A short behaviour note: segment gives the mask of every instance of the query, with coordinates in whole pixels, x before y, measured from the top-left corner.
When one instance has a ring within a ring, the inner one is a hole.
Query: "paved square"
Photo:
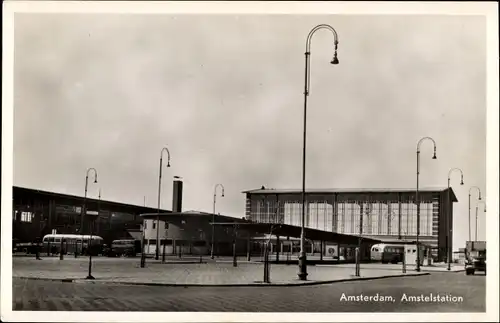
[[[149,259],[145,268],[140,268],[140,258],[106,258],[98,257],[92,259],[92,275],[97,279],[94,281],[143,284],[162,284],[167,285],[198,284],[205,285],[262,284],[264,271],[264,265],[260,263],[239,261],[237,267],[233,267],[233,263],[224,260],[205,263],[194,262],[188,263],[178,263],[171,261],[164,263]],[[63,279],[84,280],[88,273],[88,265],[89,261],[87,257],[74,258],[68,257],[63,260],[53,257],[48,257],[41,260],[24,257],[15,257],[13,261],[13,277],[49,279]],[[360,278],[372,278],[405,275],[395,267],[387,266],[372,266],[362,265],[361,277],[355,277],[354,265],[314,266],[308,266],[308,283],[317,282],[327,282]],[[294,265],[271,264],[270,275],[272,284],[304,284],[297,277],[298,266]],[[416,275],[416,271],[408,270],[406,275]]]

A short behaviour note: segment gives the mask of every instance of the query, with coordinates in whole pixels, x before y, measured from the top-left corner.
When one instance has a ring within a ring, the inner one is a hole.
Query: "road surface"
[[[468,276],[462,273],[434,273],[427,276],[390,278],[368,281],[359,281],[312,286],[292,287],[176,287],[115,285],[108,284],[70,283],[14,278],[13,283],[13,310],[81,311],[177,311],[236,312],[485,312],[485,291],[486,277],[481,275]]]

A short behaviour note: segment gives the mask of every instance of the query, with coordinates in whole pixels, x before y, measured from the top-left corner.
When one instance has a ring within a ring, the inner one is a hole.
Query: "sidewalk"
[[[427,265],[425,264],[420,267],[421,272],[460,272],[465,270],[463,265],[453,264],[450,267],[450,271],[447,270],[447,264],[439,263],[440,264]],[[379,270],[396,271],[402,272],[402,264],[389,264],[371,263],[366,264],[361,264],[361,269],[375,270]],[[317,265],[323,267],[329,267],[350,268],[354,264],[340,264],[336,265]],[[416,266],[414,265],[406,265],[406,272],[416,272],[415,270]]]
[[[419,273],[409,270],[404,274],[396,271],[383,268],[362,268],[360,277],[354,277],[354,265],[346,266],[341,265],[329,266],[308,266],[308,281],[298,281],[297,274],[298,269],[296,265],[271,265],[270,274],[271,284],[263,283],[264,264],[250,263],[238,258],[238,266],[234,268],[231,262],[186,263],[167,262],[163,264],[159,261],[148,259],[145,268],[140,268],[140,258],[93,258],[92,274],[96,280],[84,280],[88,273],[88,257],[73,258],[68,257],[61,261],[57,258],[45,258],[38,260],[31,258],[13,258],[13,277],[23,278],[60,280],[80,282],[136,284],[146,285],[185,286],[275,286],[323,284],[344,281],[374,279],[392,277],[424,275],[429,273]]]

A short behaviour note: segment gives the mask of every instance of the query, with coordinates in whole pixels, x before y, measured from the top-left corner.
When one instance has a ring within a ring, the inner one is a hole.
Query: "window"
[[[153,222],[153,227],[151,228],[156,229],[156,222]]]
[[[147,229],[147,221],[144,221],[144,229]]]
[[[21,221],[24,222],[32,222],[32,217],[33,217],[31,212],[22,212],[21,215]]]

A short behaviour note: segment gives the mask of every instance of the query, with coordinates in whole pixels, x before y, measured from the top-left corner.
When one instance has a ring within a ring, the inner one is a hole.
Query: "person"
[[[35,248],[36,260],[41,260],[40,255],[40,238],[36,238],[38,239],[35,239]]]

